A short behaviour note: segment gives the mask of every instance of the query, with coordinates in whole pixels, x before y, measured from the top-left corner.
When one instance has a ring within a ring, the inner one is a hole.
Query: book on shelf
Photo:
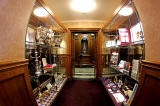
[[[128,104],[130,105],[133,100],[134,97],[136,93],[138,86],[137,82],[134,86],[132,95],[130,97],[127,103]]]
[[[139,69],[140,61],[135,59],[134,58],[132,64],[133,64],[132,68],[131,77],[136,80],[138,80],[139,76]]]

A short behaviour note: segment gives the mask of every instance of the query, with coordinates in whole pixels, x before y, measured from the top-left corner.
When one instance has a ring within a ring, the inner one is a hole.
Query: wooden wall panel
[[[0,63],[0,97],[0,106],[32,106],[36,106],[37,104],[33,95],[33,94],[29,78],[28,69],[28,61],[26,60],[19,60],[21,61],[8,62],[4,63]]]
[[[69,28],[69,34],[68,38],[69,36],[68,45],[68,54],[69,54],[72,56],[70,57],[69,58],[68,64],[71,64],[69,65],[68,66],[68,70],[67,72],[70,77],[72,77],[73,59],[72,61],[73,57],[73,49],[72,44],[73,46],[72,38],[72,34],[70,33],[75,32],[87,32],[85,31],[90,32],[98,32],[98,36],[96,37],[96,41],[95,45],[96,43],[95,49],[96,47],[96,55],[95,53],[96,57],[96,72],[97,70],[96,75],[96,77],[101,77],[102,69],[102,58],[101,53],[102,55],[101,40],[101,32],[102,32],[100,28]]]
[[[100,30],[98,31],[97,44],[97,75],[96,76],[97,78],[101,77],[102,73],[102,37],[101,33],[102,35],[102,30]]]
[[[75,53],[74,51],[75,56],[75,60],[76,64],[79,64],[81,60],[80,57],[81,52],[82,54],[81,50],[82,52],[81,48],[82,50],[81,45],[81,41],[83,38],[83,34],[80,34],[75,37],[74,38],[75,46],[74,44],[75,48]],[[90,55],[90,59],[85,59],[88,60],[94,60],[95,58],[95,54],[96,50],[95,52],[96,38],[95,40],[96,36],[93,36],[93,37],[89,34],[85,34],[87,35],[88,45],[88,52],[86,54]],[[90,63],[92,61],[86,61],[86,63]]]
[[[160,90],[159,92],[160,84],[160,63],[144,61],[142,63],[142,70],[140,80],[136,94],[132,103],[131,106],[160,106],[159,97],[160,99]]]

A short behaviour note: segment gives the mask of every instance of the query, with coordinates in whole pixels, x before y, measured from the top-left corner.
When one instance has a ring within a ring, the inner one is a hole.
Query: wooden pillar
[[[71,58],[72,57],[71,54],[71,42],[72,38],[71,40],[72,36],[70,29],[68,32],[68,37],[67,48],[67,52],[68,56],[67,59],[67,64],[66,62],[67,66],[66,69],[67,67],[66,71],[66,74],[68,78],[72,78],[72,71]]]
[[[101,28],[98,32],[97,43],[97,71],[96,78],[100,78],[102,75],[102,36],[101,35],[102,31]]]

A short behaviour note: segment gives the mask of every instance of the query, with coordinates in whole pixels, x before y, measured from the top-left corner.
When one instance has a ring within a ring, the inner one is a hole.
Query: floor
[[[96,80],[72,80],[67,82],[59,96],[53,105],[54,106],[112,106],[111,102],[110,101],[109,97],[106,92],[104,87],[103,86],[100,81]]]

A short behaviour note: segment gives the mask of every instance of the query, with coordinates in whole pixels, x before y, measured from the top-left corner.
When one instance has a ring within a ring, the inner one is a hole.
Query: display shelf
[[[121,69],[121,70],[123,70],[123,72],[122,71],[120,71],[120,69],[118,69],[118,66],[110,66],[113,69],[122,74],[121,75],[124,75],[127,76],[132,79],[135,80],[136,82],[139,82],[140,81],[132,77],[129,75],[129,71],[128,74],[127,73],[124,73],[124,70],[127,72],[127,70],[124,69]]]
[[[36,99],[38,106],[51,106],[52,105],[54,101],[57,97],[60,92],[65,84],[67,80],[67,78],[64,78],[64,79],[60,81],[61,82],[57,85],[57,89],[56,91],[53,85],[52,87],[49,91],[45,92],[39,97],[36,98]]]
[[[44,88],[50,81],[51,83],[52,78],[50,78],[44,82],[43,83],[39,85],[39,88]],[[38,87],[33,90],[33,94],[36,95],[37,91],[38,93]]]
[[[109,67],[115,70],[120,73],[122,73],[122,74],[130,77],[129,72],[128,74],[123,72],[127,72],[127,70],[123,69],[118,69],[118,66],[111,66]]]
[[[113,18],[113,19],[107,26],[103,27],[103,33],[102,38],[104,38],[102,44],[103,49],[103,53],[108,53],[109,55],[110,56],[106,59],[108,60],[107,62],[109,66],[110,67],[114,70],[127,76],[138,82],[138,75],[141,71],[140,69],[136,70],[138,71],[138,74],[134,76],[136,76],[136,78],[133,78],[131,75],[134,70],[133,71],[133,67],[131,71],[128,69],[132,66],[133,66],[133,59],[141,61],[143,59],[144,61],[145,53],[145,42],[142,24],[136,8],[134,4],[131,0],[128,0],[120,9],[120,10],[124,8],[123,7],[127,6],[132,8],[133,9],[133,13],[129,16],[125,17],[125,21],[124,18],[122,22],[122,17],[123,18],[119,13],[121,11],[117,11],[117,13]],[[127,64],[128,65],[120,68],[124,68],[126,69],[122,69],[115,67],[110,66],[114,64],[119,65],[121,61],[125,61]],[[115,57],[117,56],[112,54],[118,53],[116,54],[119,56]],[[118,60],[117,62],[112,60]],[[129,70],[129,72],[127,71],[125,70]],[[140,63],[139,65],[141,65]],[[116,64],[117,63],[119,64]]]
[[[127,102],[128,101],[127,96],[126,98],[124,94],[117,85],[110,80],[109,79],[105,80],[101,79],[101,81],[104,86],[106,90],[113,102],[115,106],[120,106],[124,103],[122,102]],[[121,100],[114,96],[114,95],[118,95],[117,94],[121,96]]]

